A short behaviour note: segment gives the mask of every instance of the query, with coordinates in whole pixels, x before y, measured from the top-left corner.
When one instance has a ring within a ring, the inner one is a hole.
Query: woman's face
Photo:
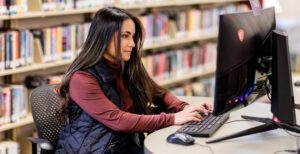
[[[121,40],[120,44],[121,58],[122,61],[127,61],[131,58],[130,57],[132,50],[135,46],[134,38],[135,32],[135,26],[134,22],[130,19],[127,19],[123,21],[121,31]],[[116,32],[113,37],[113,38],[108,45],[107,51],[104,53],[104,57],[109,60],[115,62],[117,58],[116,56],[117,38],[117,32]]]

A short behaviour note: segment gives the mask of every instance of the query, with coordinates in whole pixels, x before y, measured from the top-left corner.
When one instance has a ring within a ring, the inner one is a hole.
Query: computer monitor
[[[214,109],[213,114],[216,115],[224,114],[249,105],[262,96],[268,95],[271,100],[271,110],[274,115],[272,119],[261,118],[257,117],[241,116],[244,118],[261,122],[266,124],[220,138],[208,141],[207,143],[214,143],[224,140],[270,130],[275,129],[279,127],[300,133],[300,128],[296,124],[293,91],[292,87],[287,35],[275,30],[275,13],[274,8],[263,9],[261,16],[254,16],[252,12],[238,13],[220,15],[218,42],[217,51],[217,62],[215,91],[214,102]]]

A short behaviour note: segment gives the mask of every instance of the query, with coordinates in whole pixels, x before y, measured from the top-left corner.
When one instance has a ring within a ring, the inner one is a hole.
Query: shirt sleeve
[[[166,107],[168,113],[169,112],[178,112],[182,110],[183,110],[183,108],[187,105],[189,104],[180,100],[174,95],[170,92],[167,92],[163,97],[164,106]]]
[[[158,129],[169,126],[174,124],[174,114],[169,114],[163,113],[156,115],[140,115],[127,112],[121,110],[108,99],[103,92],[97,81],[93,76],[88,73],[82,71],[78,71],[71,77],[69,91],[71,100],[79,106],[88,114],[93,118],[98,121],[102,123],[108,127],[116,131],[125,132],[151,132]]]

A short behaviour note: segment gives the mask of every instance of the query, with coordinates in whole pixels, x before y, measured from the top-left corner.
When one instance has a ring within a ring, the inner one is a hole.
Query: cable
[[[279,151],[275,151],[274,154],[277,154],[283,152],[294,153],[298,152],[295,150],[277,150]]]
[[[244,119],[246,120],[234,120],[223,123],[224,124],[226,124],[234,122],[247,121],[251,121],[253,120],[248,120]]]
[[[295,137],[300,137],[300,135],[296,135],[291,133],[287,130],[281,126],[277,123],[275,123],[278,127],[282,129],[288,134]],[[277,150],[279,151],[275,151],[274,154],[277,154],[283,152],[294,153],[298,152],[295,150]],[[244,119],[246,120],[234,120],[223,123],[224,124],[233,123],[233,122],[248,121],[252,121],[254,120],[250,120]],[[210,150],[212,154],[214,154],[214,153],[211,148],[210,146],[202,145],[197,143],[198,145],[209,148],[209,150]],[[298,126],[297,124],[296,126]]]
[[[266,79],[264,83],[265,85],[265,91],[266,89],[268,99],[271,100],[271,98],[272,94],[270,89],[269,88],[267,82],[268,82],[268,78],[267,81]]]
[[[300,135],[297,135],[293,134],[286,129],[279,125],[280,124],[275,123],[277,126],[283,130],[288,134],[295,137],[300,137]],[[245,121],[252,121],[254,120],[249,120],[245,119],[247,120],[237,120],[229,121],[222,124],[226,124],[234,122]],[[296,126],[298,126],[297,124]]]
[[[277,123],[275,122],[276,125],[283,130],[288,134],[291,136],[298,137],[300,137],[300,135],[297,135],[293,134],[286,129],[281,126]],[[254,120],[250,120],[244,119],[246,120],[237,120],[229,121],[222,124],[226,124],[234,122],[247,121],[252,121]],[[300,126],[296,125],[296,126],[300,127]]]
[[[271,99],[271,94],[269,93],[267,93],[267,96],[270,101]]]
[[[211,147],[207,145],[203,145],[198,143],[196,143],[197,145],[208,148],[210,150],[211,154],[215,154],[214,153]]]
[[[275,151],[274,154],[277,154],[283,152],[294,153],[298,152],[295,150],[277,150],[279,151]],[[295,137],[300,137],[300,135],[296,135],[291,133],[287,130],[280,126],[279,124],[275,123],[278,127],[282,129],[288,134]],[[252,121],[254,120],[250,120],[244,119],[246,120],[234,120],[223,123],[224,124],[232,123],[233,122],[248,121]],[[209,148],[209,150],[210,150],[212,154],[214,154],[214,153],[211,148],[210,146],[202,145],[197,143],[198,145]]]
[[[300,137],[300,135],[297,135],[293,134],[286,129],[281,126],[275,122],[276,125],[283,130],[288,134],[291,136],[298,137]],[[297,124],[296,126],[298,126]]]

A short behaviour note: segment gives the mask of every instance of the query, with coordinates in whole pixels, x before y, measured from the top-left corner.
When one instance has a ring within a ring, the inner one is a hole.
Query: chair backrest
[[[61,124],[57,118],[57,110],[59,109],[60,103],[62,100],[57,94],[55,91],[55,87],[58,85],[44,85],[33,90],[30,97],[30,103],[33,117],[37,130],[39,137],[40,138],[48,140],[52,145],[52,146],[56,147],[60,131],[61,131]]]

